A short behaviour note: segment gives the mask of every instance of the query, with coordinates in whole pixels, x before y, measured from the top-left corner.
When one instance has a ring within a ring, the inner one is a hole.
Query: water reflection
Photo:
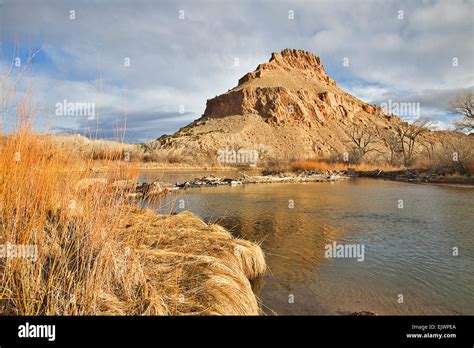
[[[381,314],[474,314],[474,300],[472,294],[474,279],[474,240],[470,208],[474,191],[359,179],[352,181],[333,183],[281,184],[252,185],[193,189],[178,192],[175,197],[167,197],[164,204],[174,205],[174,211],[182,210],[175,203],[184,199],[186,210],[191,210],[209,222],[217,222],[243,238],[262,243],[270,270],[266,278],[253,281],[254,290],[261,297],[267,313],[292,314],[344,314],[356,311],[371,311]],[[354,259],[325,259],[324,246],[333,242],[342,243],[357,243],[365,245],[365,260],[361,263]],[[452,255],[453,246],[461,249],[458,257]],[[404,304],[397,303],[398,294],[404,294]],[[397,203],[402,198],[405,208],[399,209]]]

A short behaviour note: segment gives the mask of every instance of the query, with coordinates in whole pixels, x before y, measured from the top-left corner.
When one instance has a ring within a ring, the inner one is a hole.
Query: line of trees
[[[405,165],[411,164],[414,158],[417,146],[422,135],[429,131],[431,122],[424,120],[418,120],[412,123],[402,122],[393,125],[393,130],[385,130],[373,129],[361,124],[355,124],[350,127],[347,133],[349,140],[345,141],[349,144],[350,152],[349,157],[350,161],[356,163],[361,161],[371,153],[376,153],[381,155],[385,155],[387,160],[393,164],[401,162]],[[381,150],[385,147],[389,152]],[[429,145],[425,146],[429,149]]]
[[[346,140],[349,149],[348,160],[354,164],[368,158],[370,154],[379,154],[392,164],[401,164],[408,166],[413,163],[417,154],[424,151],[428,160],[437,160],[451,158],[455,158],[456,165],[472,162],[472,154],[473,150],[470,146],[472,142],[460,134],[452,134],[442,133],[437,144],[434,137],[423,136],[429,132],[433,123],[428,120],[419,119],[411,123],[406,122],[394,123],[390,129],[371,128],[359,123],[351,125],[347,132],[348,140]],[[474,130],[474,96],[472,90],[467,92],[452,99],[449,103],[447,111],[463,117],[455,123],[457,131],[469,133]],[[462,153],[463,163],[459,160]]]

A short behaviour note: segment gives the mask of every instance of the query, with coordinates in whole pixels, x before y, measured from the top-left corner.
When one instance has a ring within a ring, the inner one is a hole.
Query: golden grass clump
[[[258,303],[248,280],[263,274],[266,268],[262,250],[255,244],[234,238],[222,228],[208,225],[190,213],[160,216],[131,204],[127,197],[135,187],[126,183],[138,177],[138,168],[132,163],[117,162],[110,166],[108,172],[96,174],[93,170],[93,160],[63,149],[49,136],[36,136],[31,130],[27,105],[19,105],[17,129],[3,139],[0,148],[0,245],[31,246],[32,250],[27,258],[0,254],[0,315],[118,315],[261,314]]]
[[[137,237],[135,250],[146,258],[146,263],[154,266],[145,267],[148,277],[156,288],[162,288],[161,293],[165,293],[164,301],[170,314],[187,314],[210,315],[218,314],[249,315],[260,314],[259,306],[251,288],[249,280],[264,274],[266,269],[265,260],[260,247],[253,243],[234,238],[229,232],[219,226],[206,224],[190,212],[184,212],[177,215],[159,216],[148,210],[144,211],[138,210],[131,214],[125,215],[119,223],[120,228],[127,230]]]

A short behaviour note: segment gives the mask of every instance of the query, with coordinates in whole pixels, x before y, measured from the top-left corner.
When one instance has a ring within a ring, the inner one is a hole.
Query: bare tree
[[[420,140],[420,145],[425,149],[427,156],[429,160],[432,160],[435,152],[435,148],[436,142],[433,138],[428,138],[421,141]]]
[[[409,165],[413,160],[417,143],[417,139],[424,133],[428,132],[428,128],[431,124],[431,121],[422,120],[418,120],[412,123],[405,122],[401,122],[394,127],[398,138],[398,143],[403,157],[403,161],[405,165]]]
[[[380,152],[375,146],[379,141],[379,137],[377,131],[374,131],[364,125],[358,124],[360,125],[353,124],[349,129],[347,134],[350,139],[345,142],[349,142],[352,148],[352,158],[351,162],[355,163],[361,160],[366,154],[373,152]]]
[[[382,141],[385,146],[389,151],[389,156],[388,161],[389,159],[390,164],[399,164],[399,162],[400,156],[402,152],[401,143],[400,145],[398,134],[389,130],[380,135],[380,137]]]
[[[457,128],[461,130],[465,130],[469,131],[474,129],[474,94],[471,89],[463,94],[455,97],[449,102],[448,109],[449,112],[455,114],[463,116],[463,119],[456,122]]]

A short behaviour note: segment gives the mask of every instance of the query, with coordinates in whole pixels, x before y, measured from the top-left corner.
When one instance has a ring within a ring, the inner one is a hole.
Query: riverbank
[[[374,171],[356,172],[353,176],[389,180],[417,184],[428,184],[442,186],[457,187],[474,188],[474,177],[465,175],[454,174],[423,169],[412,169],[408,170],[391,171],[376,170]]]
[[[249,281],[264,274],[266,270],[265,256],[258,244],[234,237],[221,226],[204,223],[201,219],[189,212],[172,215],[157,215],[154,211],[140,208],[144,198],[163,197],[168,192],[166,185],[137,183],[139,171],[133,163],[119,162],[109,164],[113,171],[96,174],[94,160],[85,160],[55,146],[48,138],[38,137],[24,129],[5,139],[0,156],[0,245],[29,251],[21,257],[0,256],[0,315],[257,315],[262,313]]]
[[[151,298],[154,302],[154,312],[144,314],[171,315],[258,315],[262,314],[258,301],[252,290],[250,281],[265,274],[267,267],[263,251],[257,243],[234,237],[229,231],[216,224],[207,224],[197,216],[188,211],[177,214],[156,214],[153,210],[143,209],[138,206],[142,199],[152,200],[164,196],[172,190],[171,186],[159,182],[141,183],[131,180],[117,180],[112,182],[99,178],[87,178],[78,182],[75,189],[86,194],[91,191],[108,192],[114,196],[132,198],[131,205],[124,203],[111,230],[119,235],[128,236],[129,242],[125,250],[127,257],[133,257],[142,271],[144,286],[157,295],[159,299]],[[108,304],[106,314],[117,315],[139,314],[123,310],[130,305],[119,298],[113,298],[112,305]]]
[[[65,294],[67,305],[60,299],[49,298],[52,294],[38,288],[28,295],[35,296],[44,293],[42,300],[48,302],[59,301],[51,309],[44,307],[38,314],[46,315],[59,314],[112,315],[258,315],[262,314],[258,300],[252,289],[250,281],[265,274],[266,264],[263,252],[258,244],[234,236],[220,225],[207,224],[191,212],[184,212],[174,215],[160,215],[151,210],[137,207],[142,198],[153,199],[167,194],[166,188],[156,183],[150,185],[134,184],[133,180],[112,181],[86,178],[78,181],[73,190],[78,194],[67,206],[48,213],[47,222],[51,227],[41,232],[42,242],[33,243],[38,247],[36,258],[50,276],[58,276],[70,272],[70,277],[82,279],[87,271],[93,273],[89,283],[78,282],[68,291],[61,284],[57,284]],[[96,230],[101,236],[90,233],[84,225],[92,222],[88,211],[90,203],[86,197],[97,198],[97,194],[108,197],[107,201],[114,202],[114,208],[104,213],[111,216]],[[10,295],[0,298],[0,313],[17,315],[30,314],[34,304],[27,304],[27,308],[18,308],[15,304],[15,291],[9,291]],[[7,259],[4,265],[11,276],[26,284],[32,281],[30,265],[19,262],[9,267]],[[88,271],[70,247],[76,245],[84,247],[82,259],[90,253],[97,258]],[[54,224],[59,221],[73,231],[69,241],[57,243],[65,238]],[[51,269],[48,260],[55,260],[55,270]],[[136,196],[135,187],[143,191],[142,196]],[[8,285],[0,282],[2,291]]]
[[[258,301],[251,288],[250,280],[263,275],[266,271],[265,259],[261,248],[256,244],[243,239],[235,238],[226,230],[218,225],[209,225],[190,212],[183,212],[176,215],[158,215],[150,210],[145,210],[134,207],[117,222],[117,229],[121,231],[138,237],[138,241],[131,246],[130,253],[135,255],[142,265],[147,287],[160,297],[158,315],[260,315],[261,311]],[[129,314],[126,310],[118,308],[126,308],[126,304],[115,298],[114,310],[107,314],[120,315]]]
[[[212,175],[195,178],[189,181],[175,183],[174,188],[180,189],[185,188],[202,187],[226,185],[235,186],[245,184],[285,183],[312,182],[332,182],[350,178],[344,172],[338,171],[327,171],[325,172],[310,172],[288,173],[284,173],[260,175],[251,175],[241,172],[238,173],[241,178],[220,177]]]
[[[249,183],[305,182],[314,182],[335,181],[355,177],[382,179],[409,183],[430,184],[455,187],[474,187],[474,176],[467,174],[461,174],[447,170],[419,168],[395,168],[384,166],[367,166],[361,165],[355,168],[350,168],[347,164],[343,166],[333,165],[331,169],[307,169],[285,170],[270,170],[260,167],[205,166],[181,164],[157,163],[133,163],[141,172],[157,171],[183,173],[192,172],[209,173],[209,175],[193,178],[187,181],[179,182],[176,186],[180,188],[187,187],[215,186],[224,184],[235,185]],[[95,162],[94,170],[98,172],[113,171],[116,167],[116,162],[105,166]],[[238,176],[230,178],[218,173],[235,172]]]

